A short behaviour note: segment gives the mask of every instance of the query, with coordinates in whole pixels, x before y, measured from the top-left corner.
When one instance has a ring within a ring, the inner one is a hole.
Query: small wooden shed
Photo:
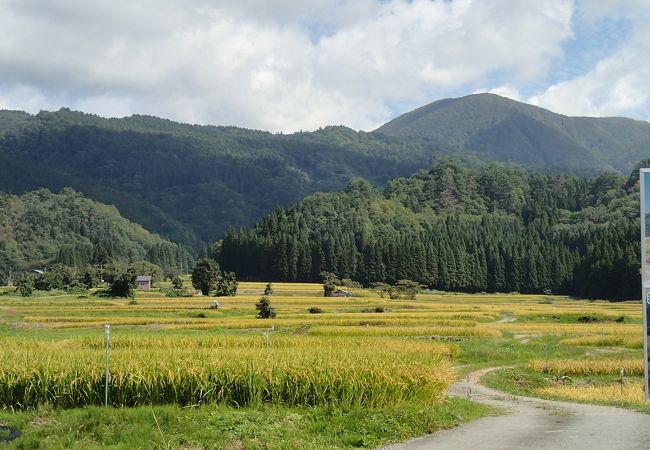
[[[342,289],[339,289],[332,293],[332,297],[351,297],[352,295],[352,293],[350,291]]]
[[[139,290],[150,290],[151,288],[151,283],[152,277],[150,276],[139,276],[136,278],[137,288]]]

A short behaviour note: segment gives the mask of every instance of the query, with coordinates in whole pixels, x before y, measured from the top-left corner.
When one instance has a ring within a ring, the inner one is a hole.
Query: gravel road
[[[489,368],[472,373],[451,387],[451,394],[504,409],[505,415],[484,417],[452,429],[382,448],[386,450],[399,450],[452,449],[456,450],[485,449],[508,450],[512,449],[567,450],[574,449],[589,450],[650,449],[650,416],[619,408],[545,400],[511,395],[485,387],[479,383],[481,377],[496,368]]]

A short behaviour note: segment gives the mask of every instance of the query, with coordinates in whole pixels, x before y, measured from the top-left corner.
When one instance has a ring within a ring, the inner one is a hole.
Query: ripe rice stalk
[[[629,348],[643,348],[643,336],[641,335],[617,334],[619,335],[591,335],[572,338],[567,338],[560,341],[561,344],[575,346],[593,346],[604,347],[617,346]]]
[[[301,406],[325,404],[377,407],[414,399],[427,403],[438,401],[444,397],[447,387],[454,379],[454,372],[448,356],[452,347],[434,342],[409,340],[394,342],[381,338],[348,340],[350,345],[342,345],[343,338],[277,337],[277,343],[268,354],[258,340],[251,337],[216,339],[213,343],[221,346],[203,346],[200,338],[149,338],[138,344],[133,336],[123,339],[118,336],[112,341],[110,379],[110,399],[115,406],[130,406],[175,403],[183,405],[214,403],[242,406],[268,403]],[[26,339],[10,339],[10,348],[0,348],[0,407],[33,408],[43,403],[64,408],[103,404],[103,354],[100,340],[86,338],[81,340],[41,341]],[[29,347],[29,352],[20,351]]]
[[[626,374],[632,376],[643,375],[643,363],[642,359],[588,359],[584,360],[564,359],[562,360],[530,360],[527,366],[530,370],[558,375],[617,375],[622,367]]]
[[[349,326],[345,327],[341,326],[317,326],[309,329],[309,334],[313,336],[345,336],[349,337],[356,336],[499,336],[502,334],[497,330],[492,328],[482,327],[445,327],[441,326],[421,327],[409,327]]]
[[[567,400],[590,403],[613,403],[642,406],[648,405],[645,401],[643,382],[635,380],[630,380],[621,387],[620,383],[603,385],[558,385],[534,389],[536,394],[546,396]]]

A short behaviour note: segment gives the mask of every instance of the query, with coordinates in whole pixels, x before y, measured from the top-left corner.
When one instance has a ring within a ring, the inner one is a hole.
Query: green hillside
[[[57,262],[72,266],[82,267],[94,263],[104,263],[112,259],[123,260],[148,260],[166,268],[186,271],[192,260],[186,249],[152,234],[121,216],[114,207],[97,203],[70,189],[65,189],[59,194],[43,189],[17,196],[0,193],[0,271],[7,271],[10,267],[15,271],[44,266]]]
[[[286,135],[229,127],[188,125],[148,116],[133,116],[121,119],[107,119],[66,109],[33,115],[12,111],[0,111],[0,191],[18,194],[41,188],[59,191],[68,186],[94,200],[115,206],[123,216],[149,230],[200,253],[205,243],[221,238],[228,228],[251,225],[278,206],[287,207],[314,192],[341,190],[352,177],[362,177],[377,187],[394,178],[407,176],[443,160],[454,158],[473,168],[493,161],[526,166],[535,170],[590,174],[606,168],[627,174],[636,161],[648,156],[650,147],[650,124],[626,119],[570,118],[492,95],[475,95],[462,98],[439,101],[400,117],[371,133],[359,132],[340,126],[332,126],[316,131]]]
[[[389,139],[380,140],[367,133],[358,133],[345,129],[327,129],[317,133],[298,133],[294,135],[276,135],[265,132],[226,127],[206,127],[187,125],[150,117],[136,116],[124,119],[106,119],[63,109],[54,113],[43,112],[27,118],[18,115],[0,136],[0,190],[19,193],[44,187],[57,191],[65,187],[72,187],[92,199],[117,206],[121,214],[150,230],[196,249],[201,240],[209,241],[221,236],[229,226],[250,224],[278,205],[289,205],[315,191],[339,189],[352,177],[360,175],[378,183],[392,177],[411,173],[419,167],[420,161],[403,157],[409,144],[395,143]]]
[[[583,169],[613,169],[627,174],[636,161],[650,156],[650,123],[624,118],[602,118],[570,117],[554,113],[547,110],[491,94],[477,94],[460,98],[440,100],[400,116],[377,129],[376,133],[404,139],[420,138],[436,146],[459,149],[477,155],[480,159],[514,163],[545,169],[569,169],[574,172]]]
[[[430,288],[448,291],[489,292],[565,293],[590,298],[628,299],[637,297],[639,284],[639,245],[638,190],[626,178],[610,172],[588,179],[565,175],[531,174],[522,169],[493,166],[469,169],[455,162],[444,162],[411,177],[390,180],[380,193],[364,180],[353,179],[343,192],[314,194],[288,209],[278,209],[266,216],[253,228],[229,232],[219,246],[218,260],[225,269],[235,271],[241,278],[300,281],[319,281],[321,271],[333,272],[341,278],[350,278],[368,285],[374,282],[394,283],[402,279],[414,280]]]

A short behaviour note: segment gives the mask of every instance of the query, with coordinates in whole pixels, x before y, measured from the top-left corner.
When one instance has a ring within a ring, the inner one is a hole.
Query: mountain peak
[[[479,93],[456,98],[450,98],[438,100],[401,115],[380,127],[374,131],[387,135],[405,137],[426,137],[436,130],[432,122],[455,120],[472,119],[472,127],[488,125],[516,113],[525,113],[535,115],[557,115],[548,110],[516,101],[499,95],[487,93]]]
[[[440,148],[472,154],[480,159],[494,159],[547,168],[570,167],[588,167],[600,169],[613,169],[625,172],[646,152],[650,139],[650,126],[647,122],[607,118],[569,117],[538,107],[493,94],[481,93],[458,98],[443,99],[416,109],[400,116],[377,129],[373,133],[400,138],[414,138],[426,141]]]

